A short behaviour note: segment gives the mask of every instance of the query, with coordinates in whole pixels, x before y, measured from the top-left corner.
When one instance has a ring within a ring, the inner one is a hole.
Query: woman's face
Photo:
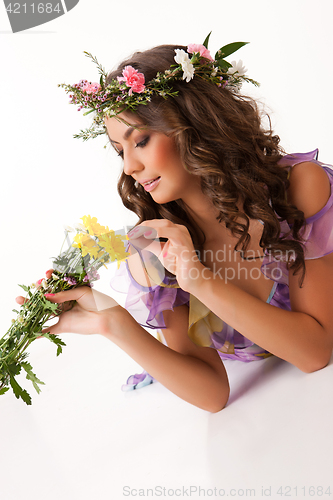
[[[169,137],[164,134],[150,130],[139,123],[132,117],[123,113],[118,116],[125,119],[128,125],[114,117],[108,118],[105,122],[110,140],[113,145],[123,159],[123,169],[125,174],[130,176],[141,185],[138,189],[145,189],[158,204],[166,203],[180,198],[185,199],[187,193],[193,193],[193,189],[198,189],[200,179],[186,171],[176,147],[174,139]]]

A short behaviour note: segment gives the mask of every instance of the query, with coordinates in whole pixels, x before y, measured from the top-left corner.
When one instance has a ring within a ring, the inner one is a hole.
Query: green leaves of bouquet
[[[28,355],[27,350],[31,343],[40,337],[46,338],[57,346],[57,356],[62,353],[62,347],[66,345],[58,336],[43,332],[49,319],[60,315],[62,310],[57,303],[51,303],[44,294],[56,293],[85,285],[93,286],[93,282],[99,279],[98,269],[107,263],[117,260],[119,265],[128,255],[125,249],[124,241],[128,237],[117,234],[108,228],[98,224],[97,219],[89,215],[82,217],[83,224],[78,224],[76,228],[76,234],[70,247],[54,259],[53,264],[54,270],[50,278],[37,281],[29,286],[19,285],[26,293],[25,301],[19,310],[13,310],[17,315],[8,331],[0,340],[0,395],[5,394],[11,387],[17,399],[21,398],[27,405],[31,405],[31,398],[28,392],[19,384],[17,377],[23,371],[37,392],[41,391],[40,386],[45,384],[33,373],[31,364],[26,361]],[[71,228],[66,228],[66,239],[68,239],[68,232],[75,231]]]

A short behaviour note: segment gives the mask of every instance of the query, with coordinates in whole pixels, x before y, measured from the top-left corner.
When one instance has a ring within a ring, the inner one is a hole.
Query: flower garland
[[[87,216],[82,217],[83,224],[77,224],[75,228],[65,227],[66,240],[68,237],[68,233],[76,230],[72,245],[53,260],[54,271],[49,279],[42,279],[28,286],[20,285],[27,294],[25,303],[21,306],[19,311],[13,310],[17,315],[8,331],[0,340],[0,395],[5,394],[11,387],[16,397],[22,399],[27,405],[31,405],[31,398],[28,392],[19,385],[17,377],[23,369],[26,374],[26,378],[31,381],[36,391],[40,393],[40,386],[45,384],[33,373],[31,364],[26,361],[27,355],[27,349],[33,341],[40,337],[46,338],[57,346],[57,356],[62,352],[62,348],[66,344],[56,335],[41,332],[49,319],[60,315],[62,311],[59,304],[50,302],[47,298],[48,294],[52,294],[82,286],[93,286],[93,282],[99,279],[98,269],[108,263],[117,260],[118,269],[121,261],[127,258],[129,254],[125,250],[124,240],[128,238],[100,225],[95,217]]]
[[[73,85],[59,84],[69,95],[71,104],[79,105],[78,110],[89,109],[84,114],[95,113],[92,125],[87,129],[81,130],[79,134],[75,134],[73,138],[80,138],[84,140],[97,137],[102,134],[106,134],[105,119],[117,115],[126,110],[135,111],[139,104],[148,105],[153,95],[157,95],[166,99],[170,97],[176,98],[179,93],[172,88],[173,81],[184,80],[188,83],[196,76],[204,79],[220,87],[228,87],[237,92],[240,88],[243,82],[250,82],[258,87],[259,83],[247,77],[242,61],[230,63],[224,59],[248,43],[246,42],[235,42],[224,46],[216,52],[214,59],[208,49],[209,33],[203,44],[189,44],[186,52],[182,49],[175,49],[176,54],[174,58],[176,63],[163,73],[157,73],[156,77],[147,83],[144,75],[131,66],[126,66],[121,75],[106,85],[107,74],[102,66],[98,63],[97,59],[88,52],[84,52],[97,66],[100,76],[100,83],[94,83],[83,80]]]

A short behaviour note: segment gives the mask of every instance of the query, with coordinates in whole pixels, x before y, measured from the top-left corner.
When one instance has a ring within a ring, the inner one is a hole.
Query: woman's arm
[[[326,366],[331,357],[333,344],[333,253],[321,258],[306,261],[306,272],[303,287],[299,288],[299,276],[289,275],[289,289],[292,312],[286,311],[262,302],[232,285],[214,279],[208,280],[200,280],[193,284],[192,292],[214,312],[252,341],[274,354],[288,361],[306,372],[311,372]],[[327,174],[321,166],[311,162],[302,162],[291,169],[288,201],[304,212],[305,219],[311,217],[325,206],[330,195],[330,184]]]
[[[283,310],[259,300],[231,283],[226,283],[219,278],[215,279],[212,272],[205,270],[205,279],[198,279],[193,282],[190,292],[193,294],[220,318],[252,341],[273,354],[293,364],[305,372],[311,372],[323,368],[330,360],[333,344],[333,310],[332,306],[333,298],[332,288],[333,276],[333,253],[323,258],[306,262],[306,275],[303,288],[299,288],[298,277],[290,276],[290,294],[292,311]]]
[[[157,380],[172,392],[186,401],[205,410],[212,412],[220,411],[226,404],[229,396],[229,386],[226,371],[217,351],[211,348],[196,346],[189,338],[187,334],[188,326],[188,307],[184,305],[163,313],[167,328],[162,331],[168,346],[166,346],[160,342],[137,323],[123,308],[119,308],[111,314],[103,328],[102,334],[113,342],[129,355]]]
[[[226,372],[220,357],[214,349],[196,346],[188,337],[188,309],[186,305],[175,307],[174,311],[168,310],[163,313],[166,327],[163,331],[168,346],[164,345],[139,325],[127,311],[116,303],[112,298],[88,287],[81,287],[46,297],[53,303],[65,304],[72,300],[77,301],[72,309],[64,311],[59,317],[58,323],[43,330],[52,334],[72,333],[89,334],[101,334],[113,342],[126,352],[148,372],[171,391],[186,401],[207,411],[214,412],[220,411],[226,404],[229,396],[229,386]],[[25,299],[18,296],[17,301],[21,305]]]
[[[283,310],[263,302],[229,282],[225,282],[194,258],[193,244],[186,228],[164,220],[153,220],[140,224],[155,229],[158,236],[168,238],[168,242],[163,249],[163,256],[158,255],[167,269],[176,274],[178,282],[182,288],[195,296],[220,318],[243,335],[266,350],[293,364],[305,372],[315,371],[326,366],[331,357],[333,344],[333,253],[318,259],[306,260],[306,273],[303,287],[299,288],[299,275],[294,276],[290,272],[290,297],[292,311]],[[305,162],[294,167],[290,178],[291,188],[291,196],[290,201],[303,211],[306,218],[310,217],[325,205],[330,194],[330,185],[325,171],[318,165]]]
[[[181,398],[203,409],[213,412],[219,411],[226,405],[229,394],[229,387],[227,375],[221,359],[214,348],[197,346],[188,336],[189,314],[188,305],[176,306],[173,310],[163,310],[163,317],[166,328],[162,330],[167,346],[158,341],[143,328],[123,309],[119,307],[116,313],[109,316],[109,321],[103,326],[103,335],[111,340],[134,359],[152,376]],[[151,287],[155,285],[151,280],[144,268],[138,252],[134,252],[130,244],[129,251],[131,255],[127,261],[128,267],[133,279],[142,287]]]

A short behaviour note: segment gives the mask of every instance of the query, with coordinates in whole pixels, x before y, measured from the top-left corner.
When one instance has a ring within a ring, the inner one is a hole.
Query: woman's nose
[[[143,164],[134,157],[128,154],[124,156],[123,166],[123,170],[126,175],[131,175],[135,172],[139,171],[143,169]]]

